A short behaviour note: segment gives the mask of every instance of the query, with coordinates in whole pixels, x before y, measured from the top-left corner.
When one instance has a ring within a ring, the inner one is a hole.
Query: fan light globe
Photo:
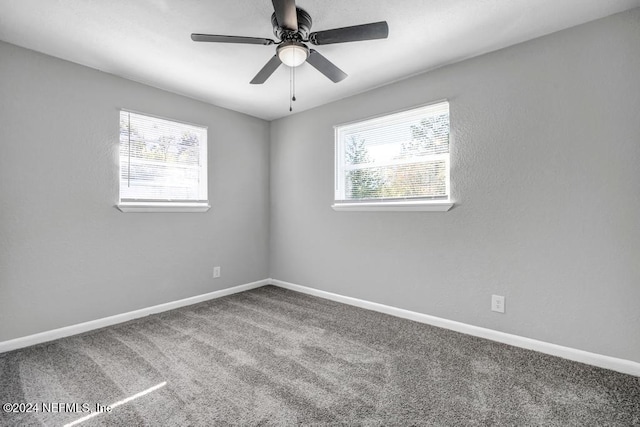
[[[309,55],[309,51],[307,47],[301,43],[290,42],[284,43],[278,47],[277,52],[278,56],[282,63],[290,67],[295,67],[299,66],[305,62]]]

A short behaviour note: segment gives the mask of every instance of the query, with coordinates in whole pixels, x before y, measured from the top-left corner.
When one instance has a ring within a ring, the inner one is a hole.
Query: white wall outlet
[[[219,266],[215,266],[213,269],[213,278],[220,278],[221,274],[221,267]]]
[[[495,312],[504,313],[505,313],[505,298],[504,296],[496,295],[492,295],[491,304],[491,310]]]

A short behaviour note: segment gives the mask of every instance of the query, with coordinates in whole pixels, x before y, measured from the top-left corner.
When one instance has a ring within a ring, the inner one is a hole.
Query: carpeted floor
[[[268,286],[80,335],[0,355],[0,402],[31,403],[39,412],[22,413],[0,412],[1,425],[65,425],[95,412],[95,405],[113,405],[112,410],[83,421],[79,426],[110,425],[133,426],[297,425],[448,426],[496,425],[619,426],[640,425],[640,378],[629,376],[305,295]]]

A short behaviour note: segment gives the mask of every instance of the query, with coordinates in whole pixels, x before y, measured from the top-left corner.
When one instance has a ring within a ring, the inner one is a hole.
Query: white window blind
[[[450,161],[449,152],[449,105],[447,101],[358,122],[336,126],[336,158],[335,199],[337,203],[380,202],[449,200]]]
[[[172,204],[189,203],[207,203],[207,128],[159,118],[122,110],[120,114],[120,202],[161,203],[165,206]]]

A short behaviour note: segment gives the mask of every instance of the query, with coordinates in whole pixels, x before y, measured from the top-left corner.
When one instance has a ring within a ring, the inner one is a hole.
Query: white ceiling
[[[250,85],[249,81],[275,53],[275,46],[197,43],[190,40],[191,32],[229,35],[274,38],[270,21],[273,8],[269,0],[0,0],[0,40],[21,46],[213,104],[269,120],[285,116],[289,114],[289,70],[283,65],[262,85]],[[350,76],[343,81],[334,84],[307,63],[296,69],[296,92],[295,113],[345,97],[440,66],[501,48],[639,6],[640,0],[297,0],[296,4],[311,14],[315,31],[385,20],[390,27],[388,39],[321,46],[315,48]]]

